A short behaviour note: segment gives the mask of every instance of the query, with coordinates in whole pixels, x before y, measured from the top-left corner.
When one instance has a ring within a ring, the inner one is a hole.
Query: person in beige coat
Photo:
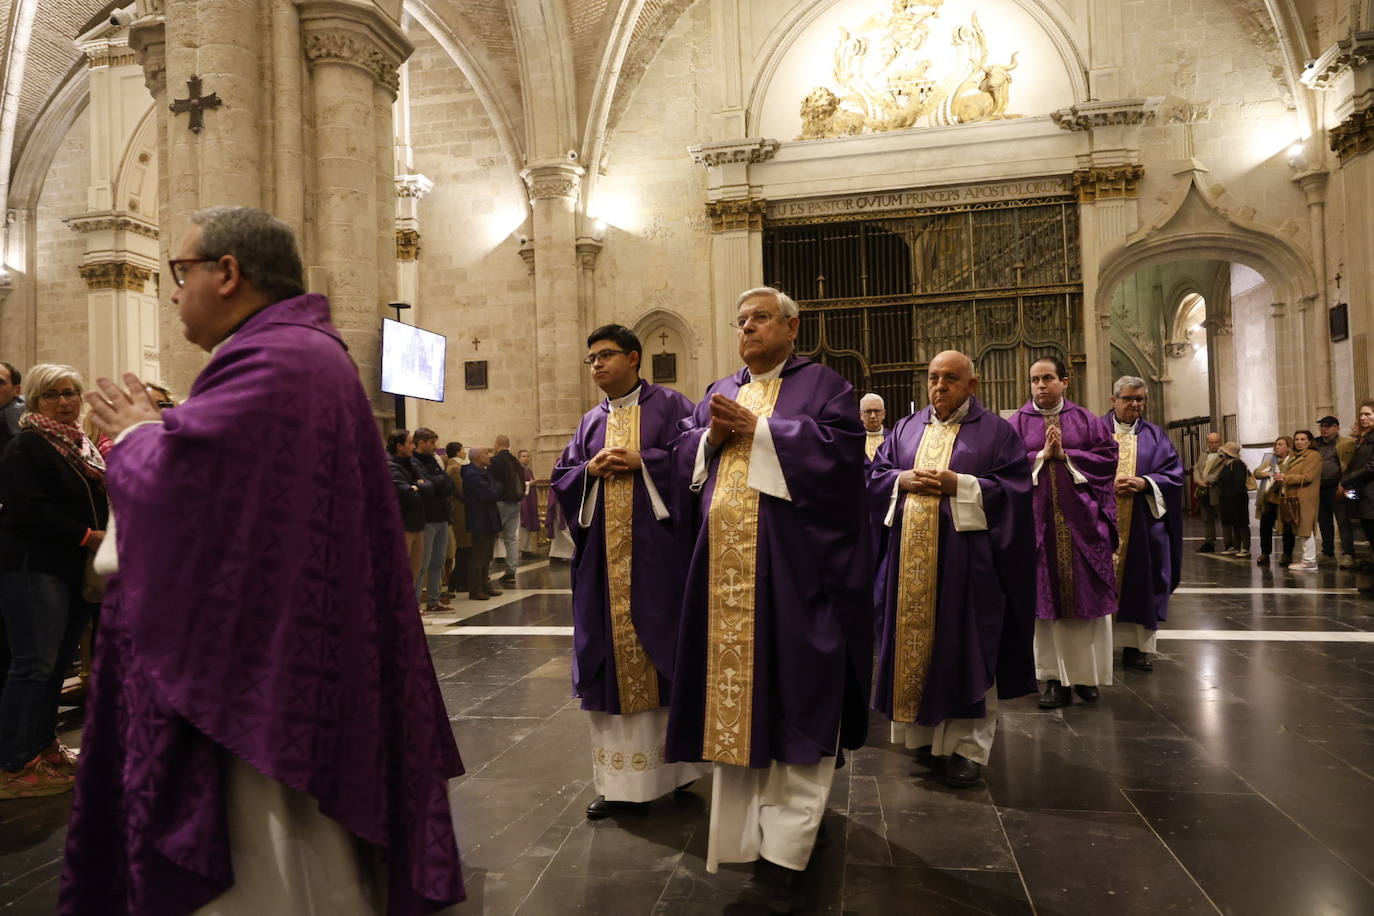
[[[1281,497],[1286,498],[1296,497],[1299,501],[1300,513],[1294,532],[1296,541],[1294,562],[1289,566],[1290,570],[1316,570],[1316,544],[1313,533],[1319,506],[1319,492],[1322,468],[1321,455],[1312,447],[1314,436],[1309,430],[1299,430],[1293,435],[1294,453],[1291,462],[1283,472],[1273,475],[1274,482],[1282,487]]]

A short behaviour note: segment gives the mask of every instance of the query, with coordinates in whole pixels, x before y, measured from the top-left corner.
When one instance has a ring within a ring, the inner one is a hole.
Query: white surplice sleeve
[[[751,451],[749,473],[747,482],[748,486],[762,493],[790,501],[791,497],[776,452],[767,419],[762,417],[757,420]]]

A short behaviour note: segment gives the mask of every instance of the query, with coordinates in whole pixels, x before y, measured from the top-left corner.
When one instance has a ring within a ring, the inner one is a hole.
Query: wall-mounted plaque
[[[1349,335],[1348,318],[1348,303],[1341,303],[1329,309],[1329,331],[1331,341],[1339,341],[1347,339]]]
[[[469,390],[484,389],[488,388],[487,375],[487,361],[468,361],[464,362],[465,378],[465,388]]]
[[[653,354],[652,369],[652,382],[657,384],[664,383],[673,383],[677,381],[676,374],[676,353],[660,353]]]

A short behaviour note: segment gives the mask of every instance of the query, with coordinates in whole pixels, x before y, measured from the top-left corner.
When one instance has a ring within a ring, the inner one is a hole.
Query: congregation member
[[[573,600],[573,687],[590,719],[595,798],[586,809],[588,819],[601,819],[628,808],[635,809],[698,778],[706,768],[701,764],[665,762],[664,747],[681,609],[681,575],[674,534],[671,443],[678,437],[678,422],[691,415],[694,405],[678,392],[640,379],[641,342],[629,328],[613,324],[598,328],[588,336],[586,364],[605,398],[585,415],[551,473],[552,488],[567,518],[576,520],[571,531],[576,546],[571,569]]]
[[[884,399],[875,393],[866,393],[860,400],[860,417],[866,433],[865,446],[866,461],[871,463],[879,447],[885,439],[884,421],[886,413]]]
[[[489,472],[491,457],[490,450],[483,448],[471,448],[469,452],[469,463],[461,468],[461,477],[467,530],[471,540],[467,578],[469,600],[484,601],[504,593],[491,585],[490,568],[496,539],[502,532],[497,490]]]
[[[1281,436],[1274,442],[1272,452],[1268,452],[1252,472],[1257,484],[1255,513],[1259,521],[1260,554],[1256,561],[1259,567],[1270,567],[1274,529],[1277,525],[1281,533],[1281,566],[1290,564],[1295,544],[1293,526],[1284,524],[1280,518],[1280,496],[1282,487],[1274,482],[1274,478],[1287,467],[1293,454],[1291,437]]]
[[[754,874],[742,893],[745,900],[772,912],[790,912],[806,906],[798,879],[810,860],[831,786],[839,748],[857,748],[865,740],[872,645],[872,568],[864,517],[863,434],[851,385],[833,371],[792,351],[800,322],[796,302],[776,289],[762,286],[738,297],[735,326],[744,369],[713,383],[688,420],[676,445],[680,480],[692,494],[674,519],[692,532],[667,744],[669,761],[713,762],[707,870],[714,873],[721,862],[755,862]]]
[[[1215,553],[1216,532],[1220,499],[1220,492],[1212,488],[1223,459],[1220,453],[1222,438],[1220,434],[1212,432],[1205,436],[1205,449],[1194,464],[1191,472],[1194,489],[1204,528],[1202,543],[1196,551],[1200,553]],[[1234,548],[1232,544],[1224,543],[1224,548]]]
[[[305,293],[301,259],[291,229],[265,212],[245,207],[218,207],[193,213],[170,264],[173,299],[189,341],[211,355],[183,405],[162,411],[132,373],[121,388],[106,378],[86,399],[103,430],[115,440],[106,477],[120,532],[102,543],[97,565],[110,573],[85,720],[77,787],[68,830],[59,907],[64,916],[183,913],[365,914],[431,912],[465,899],[448,797],[448,781],[463,772],[417,611],[399,510],[369,398],[323,296]]]
[[[1314,533],[1319,505],[1319,491],[1321,476],[1321,458],[1319,452],[1312,447],[1314,438],[1309,430],[1299,430],[1292,435],[1294,450],[1286,468],[1271,477],[1280,488],[1278,499],[1280,518],[1286,527],[1291,527],[1295,538],[1295,546],[1292,561],[1287,568],[1294,571],[1310,571],[1318,569]]]
[[[388,435],[386,443],[390,473],[400,509],[402,526],[410,564],[411,576],[417,584],[420,580],[425,522],[425,506],[420,487],[430,485],[418,477],[412,459],[414,452],[413,436],[409,430],[397,429]]]
[[[1349,462],[1347,472],[1339,483],[1342,497],[1351,501],[1350,514],[1359,521],[1368,544],[1374,550],[1374,400],[1364,400],[1358,407],[1354,438],[1357,444]]]
[[[1322,470],[1319,494],[1318,527],[1320,532],[1322,557],[1328,560],[1336,560],[1337,534],[1339,538],[1340,552],[1338,562],[1339,568],[1351,568],[1355,562],[1355,537],[1350,505],[1339,482],[1350,469],[1357,442],[1354,437],[1341,435],[1339,420],[1335,416],[1327,415],[1318,420],[1318,436],[1314,441],[1314,448],[1321,454]]]
[[[1249,490],[1250,473],[1241,458],[1241,448],[1238,442],[1227,442],[1219,450],[1222,460],[1213,487],[1219,494],[1218,510],[1228,547],[1220,554],[1250,559]]]
[[[986,409],[976,397],[978,378],[970,358],[956,351],[945,351],[930,361],[928,372],[929,406],[899,421],[873,460],[868,483],[872,525],[879,531],[876,599],[880,618],[873,707],[892,720],[892,742],[911,749],[953,789],[976,785],[989,759],[996,728],[998,701],[1038,692],[1033,657],[1036,564],[1030,468],[1021,439],[1007,422]]]
[[[5,361],[0,361],[0,454],[8,443],[20,431],[19,422],[25,407],[25,402],[22,396],[22,375],[14,365]]]
[[[525,491],[521,501],[520,509],[519,550],[520,556],[537,553],[537,549],[541,527],[538,501],[538,493],[534,485],[535,477],[531,464],[531,453],[523,448],[517,454],[525,485]]]
[[[524,468],[510,450],[510,438],[505,435],[498,435],[495,440],[495,446],[490,455],[489,476],[498,493],[498,509],[501,526],[499,535],[504,551],[504,572],[500,580],[504,584],[515,585],[519,556],[519,531],[521,507],[527,488]]]
[[[455,594],[468,591],[469,553],[472,541],[466,523],[466,508],[463,495],[461,471],[468,462],[466,451],[461,442],[453,441],[445,445],[445,472],[453,483],[454,488],[450,498],[450,542],[453,548],[453,556],[450,573],[446,583],[448,591]]]
[[[1047,682],[1039,702],[1046,710],[1072,704],[1074,692],[1088,704],[1099,700],[1099,687],[1112,685],[1112,618],[1118,607],[1113,555],[1117,547],[1116,498],[1117,445],[1103,420],[1065,397],[1070,382],[1065,366],[1058,357],[1044,357],[1030,367],[1031,399],[1009,419],[1023,440],[1032,468],[1036,541],[1038,547],[1034,652],[1037,676]]]
[[[1183,524],[1182,497],[1185,475],[1179,455],[1163,429],[1144,419],[1148,400],[1148,385],[1141,377],[1123,376],[1113,384],[1112,410],[1104,416],[1119,447],[1115,482],[1118,547],[1113,559],[1119,602],[1113,626],[1113,643],[1123,649],[1123,667],[1147,672],[1154,669],[1150,656],[1155,653],[1159,626],[1167,617],[1168,604],[1181,576]]]
[[[450,501],[455,486],[436,456],[438,435],[434,430],[421,426],[413,432],[414,449],[411,460],[417,477],[422,482],[420,488],[424,509],[424,521],[421,568],[415,583],[416,594],[426,612],[442,612],[454,610],[447,602],[452,596],[446,589],[444,581],[444,568],[449,538],[450,516]]]
[[[88,566],[105,533],[108,514],[105,460],[79,426],[84,382],[75,368],[55,363],[32,366],[27,376],[32,394],[19,421],[19,430],[0,457],[0,607],[11,656],[8,674],[0,689],[0,800],[44,796],[72,790],[76,758],[55,736],[60,691],[98,596],[89,592]]]

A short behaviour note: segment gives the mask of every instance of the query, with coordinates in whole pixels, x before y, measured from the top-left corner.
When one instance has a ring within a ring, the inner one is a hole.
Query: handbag
[[[1285,488],[1279,502],[1279,510],[1280,520],[1287,526],[1295,526],[1300,523],[1301,515],[1301,504],[1298,497],[1288,495]]]
[[[88,550],[84,562],[81,586],[81,596],[84,601],[94,604],[101,603],[105,594],[106,582],[105,577],[95,570],[96,551]],[[68,465],[82,482],[86,489],[92,520],[92,529],[100,524],[90,485],[83,473],[68,460]]]

